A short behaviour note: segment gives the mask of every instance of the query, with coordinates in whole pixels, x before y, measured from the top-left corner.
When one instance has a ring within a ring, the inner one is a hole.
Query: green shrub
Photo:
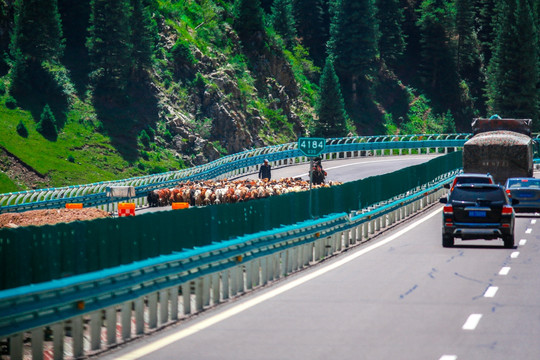
[[[149,147],[151,139],[150,138],[150,137],[145,129],[143,129],[140,134],[140,137],[141,141],[145,147]]]
[[[55,141],[58,135],[58,132],[56,124],[56,120],[48,104],[44,108],[40,117],[40,120],[37,125],[37,130],[46,138]]]
[[[182,63],[190,65],[195,64],[196,60],[190,49],[189,44],[181,39],[179,38],[171,50],[171,54],[172,58],[175,63]]]
[[[75,161],[75,157],[74,159],[73,155],[70,154],[67,158],[68,161],[72,163],[76,162]]]
[[[6,91],[5,83],[1,81],[0,82],[0,95],[4,95]]]
[[[169,143],[173,141],[173,136],[169,130],[168,129],[166,130],[165,131],[163,135],[164,140]]]
[[[23,120],[20,120],[16,128],[17,133],[22,137],[27,138],[29,134],[28,135],[28,131],[26,127],[22,121]]]
[[[149,160],[149,154],[148,152],[143,150],[143,151],[140,152],[140,154],[141,158],[147,161]]]
[[[5,102],[5,106],[9,109],[15,109],[17,107],[17,103],[15,99],[11,96],[8,96]]]

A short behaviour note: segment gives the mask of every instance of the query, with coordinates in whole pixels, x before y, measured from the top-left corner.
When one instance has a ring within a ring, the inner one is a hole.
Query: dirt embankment
[[[106,211],[95,208],[85,208],[81,209],[57,209],[33,210],[20,213],[12,213],[0,214],[0,228],[9,227],[14,228],[35,225],[35,226],[46,225],[51,225],[59,223],[65,223],[75,221],[91,220],[99,218],[109,217],[111,215]]]

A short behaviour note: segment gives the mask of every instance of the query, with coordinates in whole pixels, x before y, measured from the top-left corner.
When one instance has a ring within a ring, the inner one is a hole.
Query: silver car
[[[505,185],[507,195],[512,199],[519,200],[519,203],[513,206],[516,212],[540,212],[540,179],[525,177],[518,178],[509,178]]]

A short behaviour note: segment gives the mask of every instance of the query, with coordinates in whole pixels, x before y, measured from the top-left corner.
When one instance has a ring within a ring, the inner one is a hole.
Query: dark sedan
[[[502,186],[491,184],[457,184],[448,197],[441,198],[440,202],[445,204],[443,211],[442,242],[443,247],[449,247],[454,245],[454,238],[461,238],[462,240],[479,239],[491,240],[501,238],[505,247],[510,248],[514,246],[514,232],[515,214],[512,204],[518,202],[508,198]]]
[[[518,200],[519,204],[514,205],[515,212],[540,212],[540,179],[532,178],[509,178],[505,185],[507,195],[512,199]]]

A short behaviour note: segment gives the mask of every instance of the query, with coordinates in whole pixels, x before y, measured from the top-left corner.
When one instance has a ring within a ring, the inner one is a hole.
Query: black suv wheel
[[[444,235],[443,233],[442,240],[442,246],[445,247],[452,247],[454,244],[454,239],[453,237],[449,235]]]

